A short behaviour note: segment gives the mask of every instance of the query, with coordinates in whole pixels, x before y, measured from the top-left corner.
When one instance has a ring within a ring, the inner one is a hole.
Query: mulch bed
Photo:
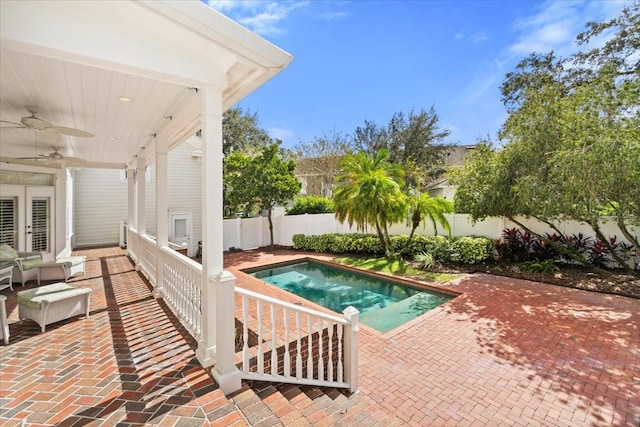
[[[640,280],[621,271],[593,271],[577,266],[562,266],[559,271],[550,274],[527,272],[523,271],[515,264],[482,264],[473,266],[440,267],[439,271],[448,272],[461,272],[468,273],[479,272],[540,282],[579,289],[625,296],[640,299]]]

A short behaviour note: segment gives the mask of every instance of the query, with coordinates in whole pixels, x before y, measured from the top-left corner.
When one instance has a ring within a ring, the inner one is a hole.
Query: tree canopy
[[[407,197],[403,191],[404,185],[404,173],[400,165],[389,162],[389,153],[382,149],[374,156],[361,150],[357,155],[347,155],[342,162],[342,174],[337,177],[333,200],[337,219],[341,222],[347,221],[351,227],[354,223],[359,230],[364,230],[369,226],[374,227],[387,256],[394,256],[388,231],[388,225],[405,220],[407,205]]]
[[[271,139],[265,130],[259,127],[257,113],[244,112],[241,107],[229,108],[223,115],[222,128],[223,138],[223,151],[225,155],[238,151],[251,154],[256,152],[266,145],[271,144]]]
[[[386,127],[381,127],[370,121],[365,121],[364,125],[356,128],[354,135],[354,145],[357,150],[362,150],[374,156],[382,148],[388,151],[390,161],[401,165],[405,171],[408,185],[415,188],[425,185],[433,178],[443,172],[442,166],[444,161],[444,157],[449,146],[444,143],[450,132],[447,128],[442,129],[439,124],[439,118],[433,106],[427,110],[422,109],[417,112],[411,110],[408,115],[398,112],[393,115]]]
[[[297,167],[298,175],[305,179],[306,183],[306,193],[310,195],[326,197],[332,197],[333,183],[340,171],[340,163],[345,155],[353,152],[353,144],[351,138],[333,129],[332,133],[325,133],[320,137],[316,137],[309,141],[301,141],[292,148],[297,160]]]
[[[225,158],[224,166],[225,192],[225,209],[227,213],[244,212],[248,213],[257,208],[267,211],[270,231],[270,242],[273,247],[273,234],[272,211],[275,206],[289,201],[300,191],[301,185],[294,173],[295,163],[280,146],[280,142],[265,145],[257,154],[253,156],[239,152],[234,152]]]
[[[613,212],[624,236],[639,250],[638,240],[628,229],[627,224],[640,224],[640,133],[640,69],[638,55],[640,44],[640,3],[636,2],[624,9],[619,17],[603,23],[588,23],[586,31],[578,35],[578,44],[584,45],[605,31],[612,31],[613,35],[602,47],[581,51],[566,58],[558,58],[552,53],[542,54],[534,53],[520,62],[515,71],[508,73],[501,87],[504,102],[509,115],[500,132],[504,147],[499,153],[481,145],[469,158],[465,166],[451,174],[451,181],[460,186],[456,195],[456,209],[471,213],[474,218],[502,215],[512,218],[517,215],[533,216],[551,225],[560,219],[572,219],[589,223],[598,238],[611,249],[608,238],[599,230],[602,212]],[[611,253],[621,266],[626,265],[612,249]]]

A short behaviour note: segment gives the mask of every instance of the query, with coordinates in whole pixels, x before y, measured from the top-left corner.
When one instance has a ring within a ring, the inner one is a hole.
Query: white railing
[[[206,344],[207,330],[217,329],[220,336],[230,334],[218,346],[216,358],[219,366],[221,360],[228,360],[227,370],[237,372],[240,378],[255,380],[341,388],[347,388],[352,392],[357,390],[358,384],[357,352],[358,346],[358,310],[349,306],[341,317],[312,310],[243,289],[235,287],[233,275],[228,287],[222,282],[212,282],[217,294],[209,293],[213,300],[203,301],[202,279],[202,266],[166,246],[158,249],[155,239],[147,235],[138,235],[134,229],[128,229],[128,248],[130,255],[136,262],[138,270],[145,274],[175,314],[199,342]],[[223,343],[232,341],[235,327],[234,304],[235,293],[236,315],[240,314],[242,346],[237,370],[233,361],[235,349]],[[219,298],[224,302],[222,307],[230,307],[227,315],[223,309],[210,324],[202,324],[203,305],[216,306],[212,301]],[[221,384],[224,393],[235,391],[241,385],[227,389]]]
[[[138,257],[137,261],[141,271],[148,279],[152,284],[155,287],[157,283],[157,248],[155,239],[152,238],[147,235],[138,235]]]
[[[138,251],[138,235],[136,230],[132,228],[128,228],[127,233],[127,252],[134,262],[137,262],[138,256],[139,258]]]
[[[119,241],[119,246],[124,249],[127,245],[127,231],[128,227],[126,221],[119,221],[118,229]]]
[[[202,330],[201,319],[201,297],[202,265],[168,248],[161,248],[162,265],[163,273],[162,291],[165,302],[170,306],[173,311],[190,331],[192,335],[198,339],[201,337]]]
[[[249,380],[280,382],[327,387],[349,388],[352,392],[357,390],[357,354],[358,310],[352,307],[345,309],[344,318],[315,311],[240,288],[236,288],[235,293],[242,299],[242,338],[241,365],[242,377]]]

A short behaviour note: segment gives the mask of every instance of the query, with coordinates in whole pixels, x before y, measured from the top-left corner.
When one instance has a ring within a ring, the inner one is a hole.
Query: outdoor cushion
[[[10,246],[6,244],[2,244],[4,245],[0,245],[0,258],[7,259],[14,259],[19,258],[19,253],[14,249]]]
[[[42,259],[40,258],[27,258],[22,260],[22,269],[25,270],[29,270],[36,267],[40,266],[42,263]]]
[[[83,256],[72,256],[70,257],[62,257],[52,261],[42,263],[40,266],[44,267],[60,265],[61,266],[69,267],[78,265],[82,263],[87,259]]]
[[[91,291],[87,289],[81,289],[75,288],[64,283],[55,283],[55,284],[39,287],[32,289],[18,292],[18,301],[20,305],[24,305],[31,308],[40,309],[43,301],[53,302],[63,300],[76,295],[81,295]]]

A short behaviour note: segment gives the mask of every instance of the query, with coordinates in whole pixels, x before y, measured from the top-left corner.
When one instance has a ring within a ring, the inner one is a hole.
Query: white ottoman
[[[28,290],[18,292],[19,319],[27,318],[36,321],[41,327],[41,332],[44,332],[46,325],[70,318],[75,316],[84,314],[88,319],[90,306],[89,299],[89,294],[93,291],[88,288],[75,288],[64,283],[54,283],[54,284],[43,286]]]
[[[55,260],[41,263],[38,267],[38,286],[40,283],[41,279],[48,280],[57,280],[64,279],[66,283],[70,277],[80,274],[85,275],[85,268],[86,256],[71,256],[69,257],[62,257]]]

